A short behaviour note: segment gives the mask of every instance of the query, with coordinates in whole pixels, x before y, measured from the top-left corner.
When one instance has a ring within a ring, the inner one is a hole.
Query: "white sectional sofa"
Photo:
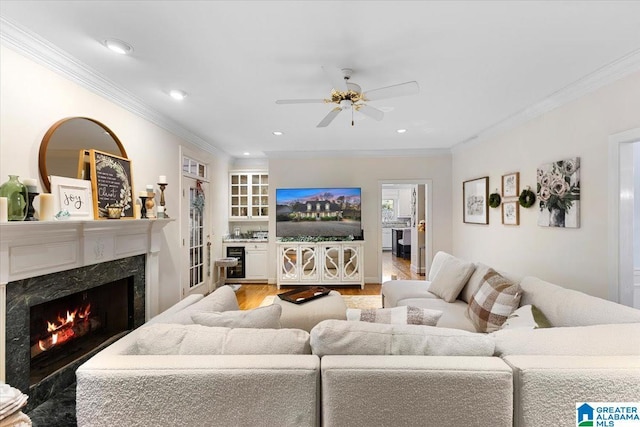
[[[202,426],[382,426],[415,425],[454,426],[575,426],[576,402],[612,401],[631,402],[640,400],[640,311],[550,284],[534,277],[512,278],[522,289],[520,305],[536,305],[553,327],[503,329],[490,333],[479,333],[465,314],[468,302],[481,285],[487,266],[474,265],[467,277],[452,275],[466,282],[454,301],[448,304],[434,294],[437,273],[448,260],[468,264],[445,253],[436,254],[428,281],[394,281],[383,284],[384,307],[416,306],[443,311],[436,326],[384,324],[338,320],[324,320],[309,332],[290,329],[259,329],[248,320],[244,328],[225,328],[192,324],[194,319],[207,318],[202,312],[221,312],[238,317],[234,294],[225,286],[207,297],[191,296],[94,356],[77,370],[77,417],[79,426]]]

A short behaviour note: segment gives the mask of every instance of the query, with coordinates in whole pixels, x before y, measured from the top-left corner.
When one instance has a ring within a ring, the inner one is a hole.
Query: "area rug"
[[[358,295],[354,296],[350,295],[343,295],[342,297],[345,303],[348,308],[357,308],[361,309],[372,308],[381,308],[381,295],[368,295],[362,296]],[[272,304],[274,300],[277,296],[272,295],[264,298],[260,305],[260,307],[266,306]]]

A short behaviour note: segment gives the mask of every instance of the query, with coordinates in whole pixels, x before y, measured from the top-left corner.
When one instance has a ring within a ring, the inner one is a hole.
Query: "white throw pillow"
[[[474,264],[454,257],[450,257],[445,260],[430,284],[428,291],[448,302],[454,302],[467,282],[474,270],[475,266]]]
[[[397,324],[409,324],[435,326],[444,312],[437,310],[427,309],[410,306],[398,306],[398,307],[378,309],[354,309],[348,308],[346,312],[347,321],[360,321],[376,323]]]
[[[198,325],[163,324],[159,323],[142,327],[137,338],[138,354],[147,355],[210,355],[261,354],[310,354],[309,335],[306,331],[294,329],[266,329],[210,327]]]
[[[545,315],[536,307],[532,305],[526,305],[519,308],[512,313],[503,324],[500,329],[512,329],[523,328],[530,329],[545,328],[552,327]]]
[[[204,326],[217,327],[242,328],[259,328],[278,329],[281,327],[280,320],[282,309],[280,305],[273,304],[263,307],[256,308],[251,310],[242,310],[219,312],[198,312],[191,315],[193,322]]]
[[[331,319],[322,321],[311,330],[311,346],[313,354],[320,356],[329,355],[390,355],[479,356],[493,356],[495,345],[493,338],[487,335],[453,329],[416,325],[399,325],[348,321]]]
[[[164,320],[160,321],[162,323],[193,324],[192,315],[197,312],[220,312],[232,310],[239,310],[237,299],[234,290],[229,286],[222,286],[210,294],[191,305],[178,312]]]

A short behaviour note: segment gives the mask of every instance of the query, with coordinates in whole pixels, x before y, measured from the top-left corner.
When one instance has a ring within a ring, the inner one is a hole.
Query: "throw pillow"
[[[229,286],[222,286],[213,292],[195,303],[186,307],[182,310],[159,322],[164,323],[193,324],[192,315],[197,312],[219,312],[231,310],[239,310],[237,299],[234,290]]]
[[[514,284],[490,268],[485,275],[484,282],[473,297],[467,308],[467,314],[478,332],[492,332],[498,330],[506,320],[511,313],[518,307],[522,294],[522,290],[518,284]]]
[[[526,305],[517,309],[509,316],[500,329],[511,329],[524,328],[528,329],[547,328],[552,326],[544,314],[536,307],[532,305]]]
[[[466,262],[460,259],[454,257],[450,257],[445,260],[430,284],[429,291],[447,302],[454,302],[467,282],[474,270],[475,266],[473,263]]]
[[[346,314],[347,320],[352,321],[360,321],[376,323],[397,324],[409,324],[435,326],[444,312],[437,310],[426,309],[410,306],[398,306],[398,307],[378,309],[347,309]]]
[[[214,355],[263,354],[310,354],[309,335],[306,331],[291,329],[268,329],[209,327],[198,325],[158,324],[145,325],[139,332],[137,339],[138,354],[147,355]]]
[[[245,310],[218,312],[203,312],[193,313],[191,317],[194,323],[206,326],[215,327],[244,328],[258,328],[277,329],[281,328],[280,319],[282,308],[280,305],[273,304],[263,307],[256,308],[251,310]]]
[[[445,356],[492,356],[495,349],[494,338],[488,335],[454,329],[417,325],[399,325],[349,321],[330,319],[321,322],[311,330],[311,345],[312,353],[319,356],[332,355],[422,355]]]

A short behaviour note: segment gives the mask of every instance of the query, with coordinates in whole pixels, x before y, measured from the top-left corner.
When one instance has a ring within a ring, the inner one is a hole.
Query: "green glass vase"
[[[28,199],[27,188],[19,180],[17,175],[9,175],[9,180],[0,186],[0,197],[6,197],[7,199],[8,221],[22,221],[25,219],[27,211]]]

